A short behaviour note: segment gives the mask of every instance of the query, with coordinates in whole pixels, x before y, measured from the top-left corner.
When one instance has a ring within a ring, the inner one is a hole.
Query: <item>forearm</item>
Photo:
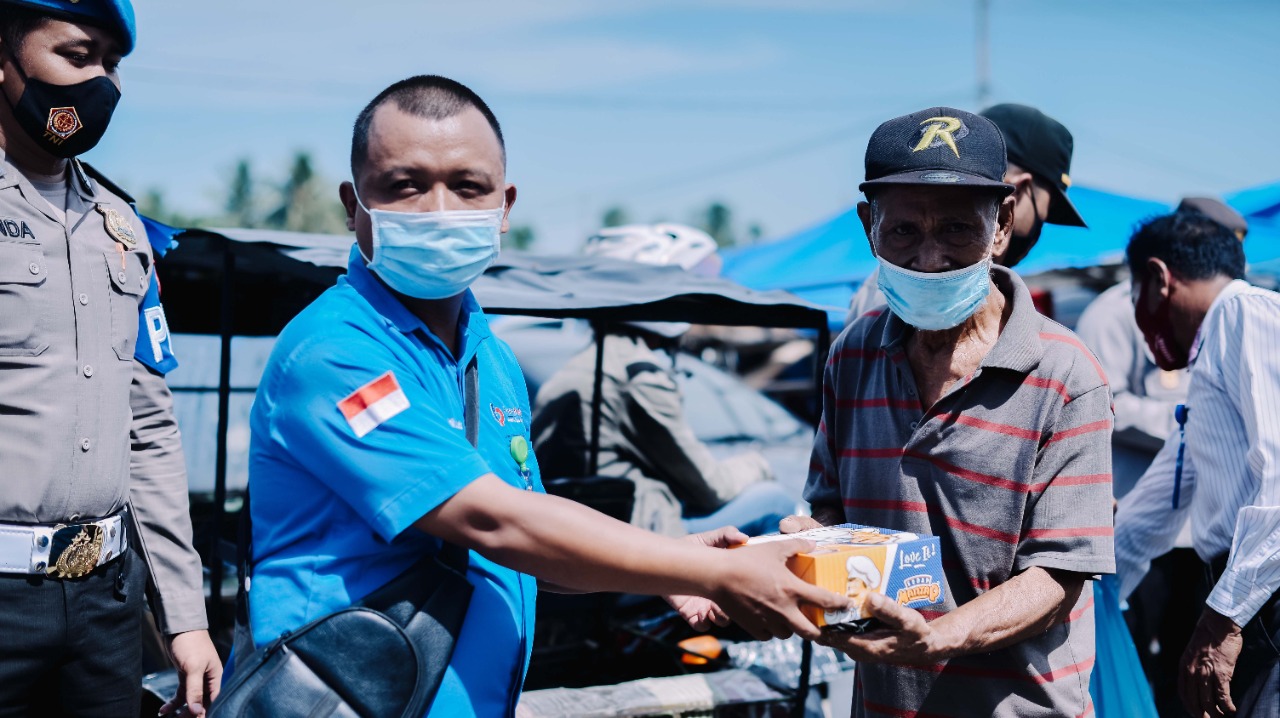
[[[420,530],[474,550],[496,562],[570,591],[612,591],[629,593],[706,595],[719,587],[712,585],[719,573],[717,550],[647,532],[565,499],[515,489],[490,474],[476,480],[415,524]]]
[[[134,420],[131,427],[130,500],[140,533],[139,542],[156,591],[158,618],[162,632],[172,634],[207,628],[200,559],[193,547],[186,470],[180,435],[172,410],[172,399],[162,377],[138,364],[131,393]]]
[[[1280,506],[1245,506],[1238,514],[1234,540],[1226,569],[1214,587],[1206,602],[1208,608],[1241,626],[1247,624],[1280,588],[1280,567],[1274,559],[1280,552]]]
[[[1043,633],[1066,618],[1079,598],[1086,579],[1082,575],[1033,567],[933,622],[932,627],[941,635],[939,660],[956,656],[994,651],[1020,642]]]

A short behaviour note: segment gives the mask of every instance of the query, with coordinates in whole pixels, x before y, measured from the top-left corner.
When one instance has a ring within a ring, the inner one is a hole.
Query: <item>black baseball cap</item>
[[[1070,167],[1073,150],[1073,137],[1064,125],[1035,108],[1020,104],[1006,103],[992,106],[979,113],[995,123],[1002,133],[1007,149],[1009,161],[1039,177],[1050,187],[1051,199],[1046,222],[1061,225],[1087,227],[1086,223],[1066,194],[1071,184]]]
[[[1248,233],[1248,223],[1245,217],[1237,211],[1219,200],[1207,197],[1188,197],[1181,200],[1175,211],[1180,212],[1196,212],[1201,214],[1223,226],[1235,234],[1242,241]]]
[[[884,185],[928,185],[991,189],[1008,196],[1015,188],[1003,181],[1007,165],[1005,144],[1000,131],[990,120],[968,112],[948,107],[934,107],[886,121],[874,131],[869,141],[865,158],[865,180],[858,188],[863,192]]]

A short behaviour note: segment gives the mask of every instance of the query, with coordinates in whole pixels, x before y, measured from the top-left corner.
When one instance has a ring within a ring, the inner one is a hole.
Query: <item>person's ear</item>
[[[1140,308],[1149,314],[1156,312],[1161,304],[1166,301],[1174,290],[1172,273],[1164,262],[1158,258],[1150,257],[1144,267],[1144,275],[1140,285],[1133,288],[1136,293],[1135,302],[1144,302],[1145,306]]]
[[[355,218],[359,206],[356,197],[356,193],[352,182],[348,181],[343,181],[339,187],[339,196],[347,215],[346,226],[349,231],[355,231]]]
[[[513,184],[507,184],[504,190],[505,204],[505,209],[500,230],[501,233],[507,233],[510,227],[509,218],[510,212],[517,198],[517,187]]]
[[[873,256],[878,256],[872,237],[872,227],[871,206],[867,201],[862,201],[857,204],[857,213],[861,222]]]
[[[1002,199],[997,208],[996,229],[993,247],[992,256],[998,258],[1003,257],[1008,251],[1013,234],[1016,208],[1016,190],[1015,193]]]

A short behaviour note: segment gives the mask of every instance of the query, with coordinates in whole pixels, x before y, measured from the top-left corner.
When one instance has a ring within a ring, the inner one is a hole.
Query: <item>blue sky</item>
[[[514,220],[535,226],[542,251],[572,251],[595,226],[606,207],[623,205],[635,219],[685,221],[713,199],[729,204],[742,224],[758,221],[772,238],[827,218],[856,201],[866,139],[880,121],[940,103],[975,110],[975,12],[972,0],[471,0],[445,3],[378,0],[223,0],[202,3],[136,0],[140,47],[123,64],[124,99],[108,136],[88,158],[135,193],[162,187],[172,207],[190,212],[216,212],[236,159],[248,156],[261,172],[278,176],[295,150],[309,150],[334,186],[346,176],[351,122],[363,104],[388,83],[414,73],[442,73],[471,85],[494,107],[507,135],[510,178],[520,189]],[[1222,193],[1280,178],[1279,3],[1166,0],[1160,2],[991,0],[992,100],[1034,104],[1065,123],[1076,137],[1075,182],[1168,202],[1190,193]]]

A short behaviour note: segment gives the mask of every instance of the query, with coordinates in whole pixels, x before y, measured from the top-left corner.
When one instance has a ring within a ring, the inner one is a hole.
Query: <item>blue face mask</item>
[[[992,258],[988,257],[973,265],[956,270],[938,273],[926,273],[905,269],[879,258],[880,268],[877,284],[885,296],[890,309],[907,324],[922,330],[944,330],[957,326],[974,314],[989,294]]]
[[[498,257],[505,206],[489,210],[462,210],[410,213],[367,208],[357,195],[357,201],[370,217],[372,228],[372,258],[365,257],[370,269],[392,289],[407,296],[422,299],[443,299],[463,293]]]

